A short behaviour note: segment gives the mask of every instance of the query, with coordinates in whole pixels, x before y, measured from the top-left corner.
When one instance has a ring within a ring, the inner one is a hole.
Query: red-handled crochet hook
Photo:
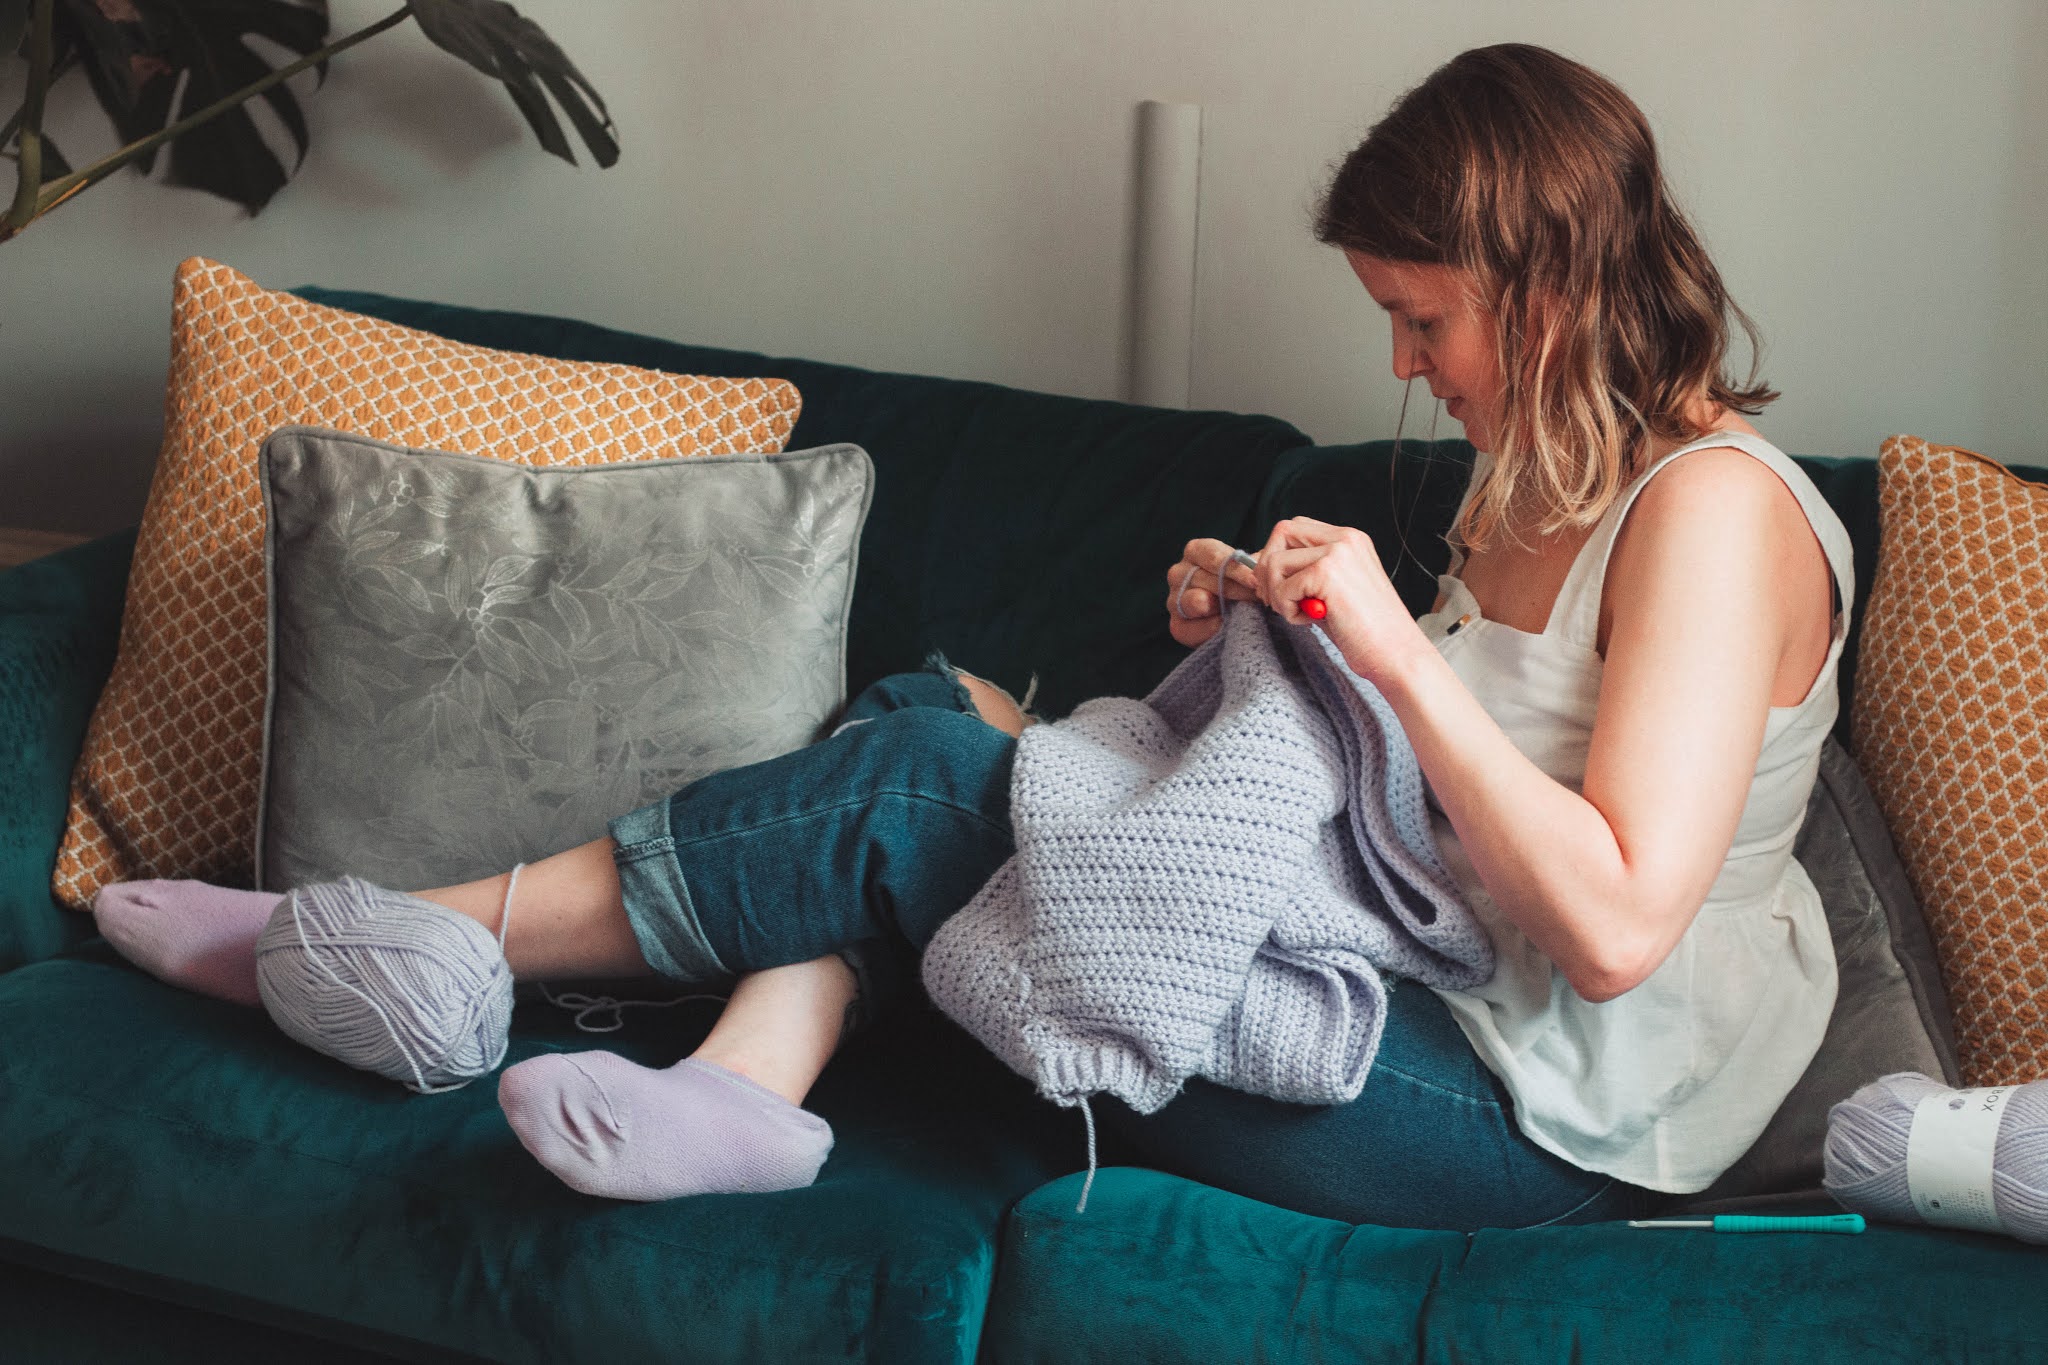
[[[1327,607],[1322,598],[1310,596],[1300,599],[1297,604],[1302,613],[1312,620],[1319,621],[1327,617]],[[1232,548],[1231,555],[1233,560],[1249,569],[1256,570],[1259,565],[1256,557],[1241,549]]]

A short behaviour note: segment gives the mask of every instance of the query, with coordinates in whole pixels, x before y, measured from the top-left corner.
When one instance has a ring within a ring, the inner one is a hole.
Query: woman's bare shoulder
[[[1761,431],[1732,410],[1718,415],[1713,433],[1684,442],[1667,438],[1651,445],[1643,466],[1650,467],[1687,444],[1698,447],[1664,466],[1639,489],[1617,533],[1614,550],[1617,557],[1633,531],[1640,541],[1646,532],[1671,529],[1678,525],[1732,528],[1738,520],[1788,539],[1787,532],[1799,531],[1811,538],[1811,528],[1797,494],[1771,465],[1735,444],[1708,444],[1710,435],[1728,431],[1764,440]]]
[[[1825,552],[1796,493],[1771,466],[1734,446],[1705,446],[1667,465],[1640,490],[1616,537],[1603,590],[1598,648],[1604,653],[1616,613],[1656,605],[1637,601],[1638,594],[1658,592],[1658,585],[1691,582],[1698,588],[1717,586],[1745,596],[1741,607],[1763,621],[1775,620],[1780,667],[1772,689],[1775,706],[1798,700],[1826,655],[1832,615],[1831,572]]]
[[[1770,466],[1732,445],[1700,448],[1663,467],[1638,490],[1615,536],[1603,592],[1603,606],[1610,608],[1627,597],[1630,586],[1656,564],[1679,557],[1687,570],[1717,575],[1734,557],[1777,556],[1796,551],[1795,531],[1813,539],[1797,497]]]

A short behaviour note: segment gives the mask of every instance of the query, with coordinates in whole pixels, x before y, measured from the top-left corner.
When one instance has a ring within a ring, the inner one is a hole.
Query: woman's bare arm
[[[1828,599],[1826,561],[1793,497],[1771,471],[1741,452],[1702,450],[1662,471],[1639,495],[1610,561],[1605,599],[1612,624],[1582,795],[1552,780],[1513,745],[1418,628],[1401,635],[1383,615],[1360,632],[1373,652],[1359,654],[1339,635],[1348,659],[1386,693],[1477,873],[1501,909],[1588,1000],[1608,1000],[1636,986],[1661,964],[1686,930],[1726,859],[1753,777],[1780,663]],[[1275,586],[1282,600],[1330,587],[1291,568]],[[1370,614],[1380,585],[1331,601],[1331,622],[1341,621],[1351,596]],[[1356,563],[1369,554],[1349,556],[1345,578],[1363,576]]]

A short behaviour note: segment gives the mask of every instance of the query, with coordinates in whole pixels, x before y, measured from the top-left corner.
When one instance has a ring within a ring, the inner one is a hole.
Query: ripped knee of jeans
[[[1039,684],[1038,673],[1032,673],[1021,700],[999,684],[951,664],[941,651],[933,650],[925,660],[925,668],[946,678],[952,686],[955,704],[962,713],[977,715],[997,728],[1014,733],[1043,719],[1031,709]],[[989,695],[979,696],[968,686],[970,682],[986,689]],[[1013,731],[1007,720],[1017,727]]]

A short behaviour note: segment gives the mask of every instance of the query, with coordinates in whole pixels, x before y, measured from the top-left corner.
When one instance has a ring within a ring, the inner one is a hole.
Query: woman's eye
[[[1428,334],[1435,325],[1435,319],[1428,319],[1410,318],[1407,323],[1412,331],[1422,334]]]

